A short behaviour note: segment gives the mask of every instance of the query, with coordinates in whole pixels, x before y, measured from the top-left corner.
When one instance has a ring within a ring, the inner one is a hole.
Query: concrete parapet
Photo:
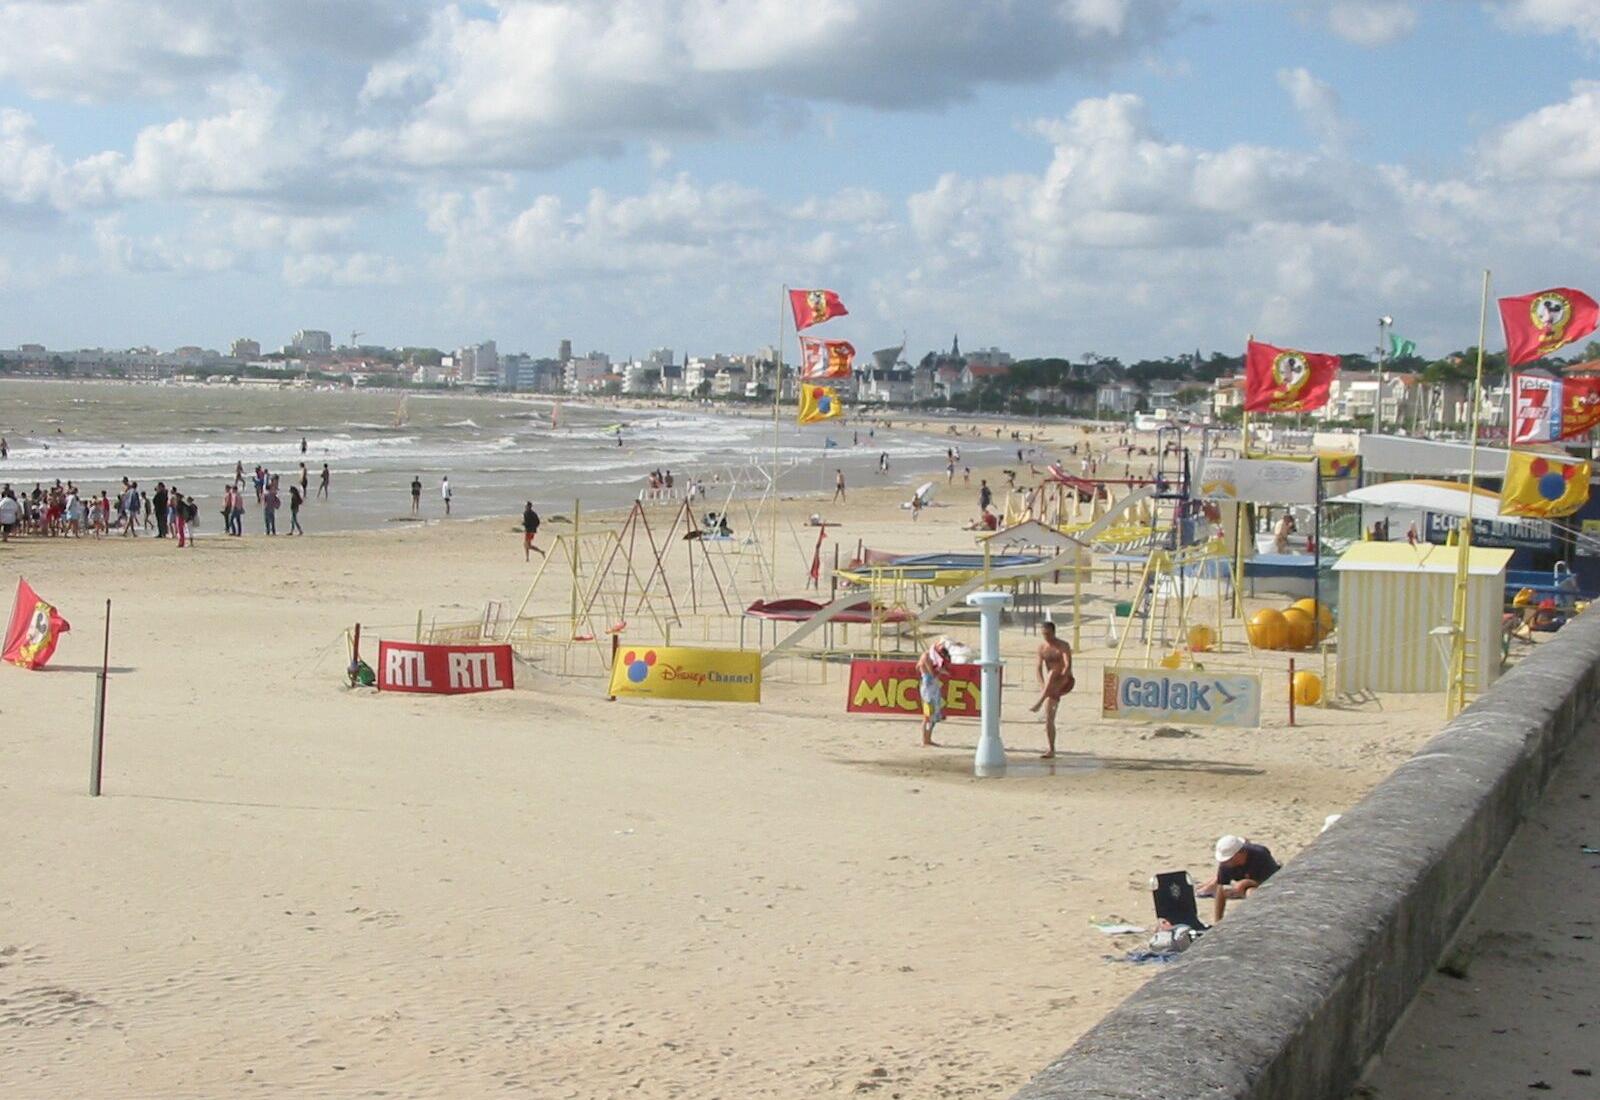
[[[1600,614],[1584,614],[1538,648],[1288,864],[1253,900],[1236,908],[1178,962],[1143,986],[1020,1091],[1017,1100],[1170,1100],[1177,1097],[1264,1100],[1343,1100],[1439,959],[1573,736],[1593,716],[1600,694]]]

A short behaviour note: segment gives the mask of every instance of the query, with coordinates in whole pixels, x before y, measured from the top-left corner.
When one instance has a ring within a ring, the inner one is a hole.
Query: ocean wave
[[[446,422],[440,426],[447,428],[468,428],[477,430],[481,430],[479,425],[473,420],[468,418],[462,420]]]

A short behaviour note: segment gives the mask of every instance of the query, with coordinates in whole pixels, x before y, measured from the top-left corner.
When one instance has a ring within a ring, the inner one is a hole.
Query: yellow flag
[[[844,411],[842,402],[834,388],[802,382],[800,394],[798,417],[798,424],[802,425],[822,421],[842,418]]]
[[[1582,461],[1568,461],[1538,453],[1513,450],[1509,452],[1500,501],[1501,515],[1547,518],[1571,516],[1585,504],[1589,497],[1590,463]]]

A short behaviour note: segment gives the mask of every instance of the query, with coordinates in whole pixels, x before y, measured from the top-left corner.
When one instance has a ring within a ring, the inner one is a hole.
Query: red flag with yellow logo
[[[796,289],[788,291],[797,331],[839,316],[847,315],[848,311],[836,293],[830,290],[806,290]]]
[[[1600,305],[1585,293],[1568,288],[1554,288],[1534,294],[1499,299],[1498,303],[1507,344],[1508,363],[1513,366],[1538,359],[1594,332],[1600,320]]]
[[[1244,411],[1276,413],[1309,411],[1324,406],[1328,402],[1331,383],[1341,363],[1339,355],[1311,353],[1251,341],[1247,344]]]
[[[37,669],[46,664],[54,653],[60,635],[70,631],[69,623],[60,616],[55,607],[40,598],[25,580],[20,578],[5,640],[3,659],[28,669]]]

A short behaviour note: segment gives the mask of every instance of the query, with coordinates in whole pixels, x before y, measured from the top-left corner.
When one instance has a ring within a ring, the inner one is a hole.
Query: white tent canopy
[[[1370,485],[1328,498],[1327,503],[1356,504],[1395,510],[1412,510],[1459,516],[1468,515],[1469,495],[1465,484],[1427,480],[1409,480]],[[1470,497],[1471,518],[1483,520],[1501,520],[1498,493],[1476,487]]]

